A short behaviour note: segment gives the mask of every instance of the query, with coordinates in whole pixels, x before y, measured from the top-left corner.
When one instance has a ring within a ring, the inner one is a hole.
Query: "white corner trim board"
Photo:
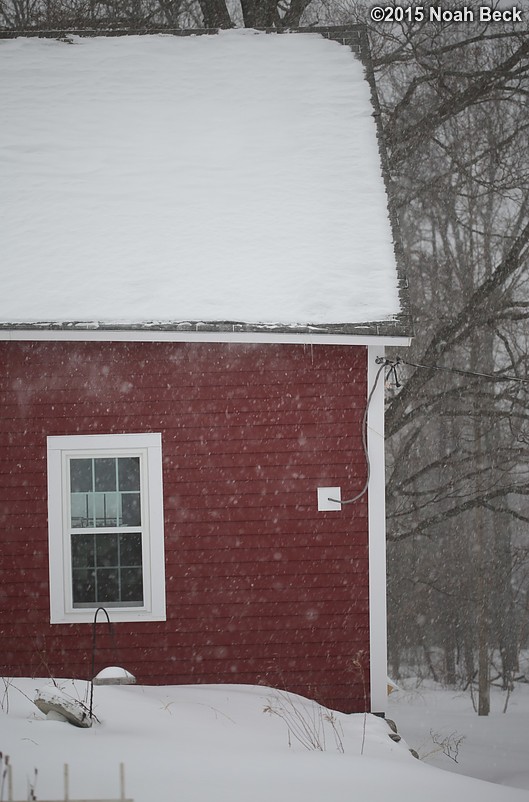
[[[368,509],[369,531],[369,599],[370,621],[370,656],[371,712],[384,712],[387,705],[387,621],[386,598],[386,531],[385,508],[385,462],[384,439],[384,381],[379,381],[374,391],[368,412],[367,429],[368,452],[370,464],[369,499]],[[368,347],[368,396],[373,386],[380,366],[376,362],[376,358],[384,356],[384,348],[380,346]]]

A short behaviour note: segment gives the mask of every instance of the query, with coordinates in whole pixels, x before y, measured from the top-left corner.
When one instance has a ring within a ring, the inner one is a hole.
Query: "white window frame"
[[[74,608],[72,597],[72,573],[69,516],[68,460],[73,457],[142,456],[142,556],[144,601],[142,606],[108,607],[113,622],[166,621],[165,586],[164,527],[161,433],[136,433],[132,434],[111,434],[48,436],[47,441],[48,481],[48,514],[50,610],[52,624],[92,622],[98,603],[92,607]]]

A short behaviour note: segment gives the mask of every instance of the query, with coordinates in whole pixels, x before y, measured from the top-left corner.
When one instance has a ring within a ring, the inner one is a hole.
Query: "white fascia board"
[[[409,346],[412,338],[405,336],[328,334],[313,332],[245,332],[177,331],[141,329],[136,330],[78,329],[33,329],[0,329],[0,341],[60,341],[83,342],[89,341],[106,342],[187,342],[230,343],[340,345],[379,346]]]
[[[385,712],[387,705],[387,625],[386,586],[386,527],[385,504],[385,454],[384,431],[384,369],[375,360],[384,356],[383,346],[368,347],[368,396],[377,381],[369,406],[367,425],[367,439],[370,468],[370,476],[368,496],[369,548],[369,606],[370,628],[370,662],[371,712]]]

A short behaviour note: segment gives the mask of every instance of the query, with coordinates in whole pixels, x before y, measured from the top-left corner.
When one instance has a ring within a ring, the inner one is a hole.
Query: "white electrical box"
[[[317,487],[318,511],[341,511],[341,487]]]

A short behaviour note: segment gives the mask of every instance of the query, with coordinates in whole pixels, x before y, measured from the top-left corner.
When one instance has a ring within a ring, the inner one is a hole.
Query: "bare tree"
[[[516,621],[517,606],[521,597],[514,543],[527,544],[525,503],[529,492],[527,464],[528,399],[527,304],[529,249],[529,162],[527,104],[529,89],[529,34],[510,26],[423,25],[373,31],[375,56],[390,163],[398,203],[416,325],[415,342],[400,375],[402,387],[388,391],[387,422],[389,466],[388,489],[390,577],[390,633],[398,640],[403,626],[401,607],[410,612],[405,647],[415,638],[415,648],[441,646],[445,657],[445,676],[453,679],[453,651],[460,660],[468,680],[474,673],[474,654],[478,657],[480,680],[479,712],[486,715],[490,651],[496,647],[502,655],[504,684],[513,676],[520,634]],[[410,575],[410,553],[420,554]],[[390,654],[399,653],[399,644],[391,643]]]
[[[7,28],[24,29],[43,26],[52,26],[56,29],[91,27],[119,26],[133,29],[166,25],[183,28],[227,29],[241,24],[246,27],[265,28],[286,28],[299,26],[304,13],[312,0],[240,0],[239,4],[229,3],[224,0],[0,0],[0,26]]]
[[[527,605],[529,537],[527,446],[529,442],[528,366],[529,164],[529,35],[526,24],[433,24],[427,21],[369,24],[369,3],[328,1],[310,6],[314,21],[325,23],[367,22],[379,94],[393,193],[396,198],[416,331],[411,352],[392,355],[398,365],[399,386],[388,376],[386,428],[387,442],[389,653],[396,675],[413,652],[434,677],[453,682],[458,670],[465,686],[480,675],[479,713],[487,713],[490,655],[495,648],[501,656],[502,686],[507,687],[515,674],[518,650],[529,634],[522,624]]]

